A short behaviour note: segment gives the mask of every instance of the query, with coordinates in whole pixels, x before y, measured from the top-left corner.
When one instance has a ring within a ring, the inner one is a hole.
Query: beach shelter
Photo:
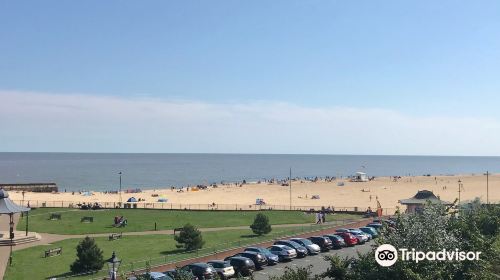
[[[14,236],[14,224],[13,215],[16,213],[27,212],[31,210],[32,209],[24,207],[16,204],[11,200],[10,201],[8,193],[5,190],[1,189],[0,190],[0,214],[8,214],[10,219],[9,225],[10,227],[10,250],[9,263],[11,266],[12,262],[12,248]],[[27,234],[27,229],[26,231],[26,236]],[[28,219],[27,222],[28,224]]]
[[[366,173],[362,172],[356,172],[352,179],[353,182],[368,182],[369,180],[369,179]]]
[[[158,202],[166,202],[169,200],[166,198],[160,198],[159,197]]]
[[[421,190],[423,191],[418,191],[416,195],[408,199],[403,199],[399,200],[399,203],[407,207],[406,213],[420,213],[428,202],[434,204],[434,203],[443,204],[447,206],[452,205],[453,203],[446,201],[441,200],[439,197],[435,196],[433,192],[428,190]]]
[[[137,202],[137,199],[135,197],[131,197],[126,201],[129,202]]]

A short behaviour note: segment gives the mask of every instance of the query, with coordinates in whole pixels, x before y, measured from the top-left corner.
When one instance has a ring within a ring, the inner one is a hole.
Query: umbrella
[[[129,202],[137,202],[137,199],[135,197],[131,197],[126,201]]]
[[[159,197],[158,202],[166,202],[169,200],[166,198],[160,198]]]

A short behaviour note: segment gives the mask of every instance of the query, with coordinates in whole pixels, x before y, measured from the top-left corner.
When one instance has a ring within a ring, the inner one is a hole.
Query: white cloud
[[[0,151],[71,151],[94,152],[197,152],[258,153],[313,153],[346,154],[500,155],[500,121],[496,119],[436,116],[411,116],[402,112],[374,108],[367,109],[327,106],[316,108],[284,103],[257,102],[246,104],[218,104],[190,101],[177,101],[82,95],[66,95],[26,92],[0,91]]]

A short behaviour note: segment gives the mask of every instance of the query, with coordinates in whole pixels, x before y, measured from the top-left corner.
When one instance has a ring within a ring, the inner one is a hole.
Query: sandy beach
[[[377,208],[376,200],[379,200],[383,208],[394,209],[399,205],[398,200],[412,197],[419,190],[429,190],[442,199],[451,202],[458,198],[458,180],[462,180],[464,188],[461,193],[461,201],[471,200],[477,197],[486,202],[486,176],[478,174],[477,175],[449,176],[425,176],[405,177],[395,180],[391,177],[380,177],[368,182],[351,182],[339,179],[328,182],[322,181],[316,182],[296,180],[292,184],[292,202],[294,206],[332,206],[336,208],[349,207],[358,207],[363,210],[368,207]],[[170,189],[145,190],[140,193],[122,193],[122,198],[124,202],[132,196],[146,203],[156,203],[161,196],[168,199],[167,204],[229,204],[254,205],[257,198],[261,198],[269,205],[289,206],[289,187],[276,184],[262,183],[250,183],[240,186],[236,184],[212,187],[202,190],[183,188],[182,192]],[[120,202],[120,194],[108,194],[94,191],[89,197],[78,193],[41,193],[25,192],[24,202],[31,201],[61,201],[77,203],[86,202]],[[500,174],[489,175],[489,202],[500,202]],[[19,203],[23,198],[21,192],[10,191],[11,198]],[[319,196],[319,199],[312,199],[313,196]],[[343,182],[344,186],[339,186],[339,182]]]

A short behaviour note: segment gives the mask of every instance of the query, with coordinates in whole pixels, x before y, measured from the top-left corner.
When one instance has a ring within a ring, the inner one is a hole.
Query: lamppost
[[[121,261],[120,259],[116,257],[115,251],[113,251],[112,256],[111,258],[107,260],[108,268],[111,280],[116,280],[117,278],[117,272],[119,267],[121,263]]]
[[[487,187],[486,194],[487,201],[487,205],[489,205],[489,173],[487,170],[486,175],[486,181],[487,185],[486,183]]]
[[[289,198],[290,210],[292,210],[292,171],[290,166],[289,182]]]
[[[458,209],[460,214],[460,210],[461,196],[461,190],[463,187],[462,181],[459,178],[458,183],[458,188],[459,186],[458,192],[459,196],[458,197],[458,206],[459,208]]]
[[[119,197],[120,209],[122,206],[122,173],[121,171],[117,174],[119,174]]]

